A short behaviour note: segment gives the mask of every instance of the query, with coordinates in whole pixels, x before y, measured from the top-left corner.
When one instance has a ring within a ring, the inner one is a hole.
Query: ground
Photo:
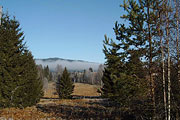
[[[48,88],[48,89],[45,93],[43,98],[41,100],[36,106],[30,107],[23,109],[19,109],[11,108],[0,110],[0,120],[6,118],[13,118],[13,120],[20,120],[18,119],[27,120],[32,120],[45,119],[50,118],[47,120],[67,119],[96,119],[111,118],[115,119],[119,113],[115,111],[109,103],[105,102],[104,103],[105,99],[100,98],[100,94],[96,91],[100,88],[100,86],[85,84],[80,83],[76,83],[73,95],[73,99],[67,100],[59,100],[56,91],[55,87],[55,83],[49,83]]]

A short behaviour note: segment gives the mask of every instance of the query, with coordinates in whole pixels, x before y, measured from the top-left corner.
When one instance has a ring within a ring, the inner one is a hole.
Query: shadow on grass
[[[99,96],[82,96],[76,95],[72,95],[72,98],[70,99],[103,99]],[[60,98],[47,97],[43,97],[40,99],[58,99]]]
[[[55,115],[55,117],[60,117],[64,119],[97,119],[95,120],[100,119],[106,119],[104,118],[110,119],[114,119],[120,117],[120,113],[117,111],[110,111],[104,108],[92,107],[83,107],[77,106],[61,105],[56,105],[58,106],[52,105],[44,105],[42,106],[37,106],[38,110],[39,110],[46,113],[54,113]]]
[[[82,96],[78,95],[74,95],[73,94],[72,99],[102,99],[101,96]]]
[[[135,119],[134,116],[124,114],[124,113],[122,114],[118,106],[114,103],[106,100],[104,101],[95,101],[91,100],[86,104],[89,104],[87,108],[87,106],[79,106],[61,105],[50,104],[42,105],[37,105],[37,109],[45,113],[52,113],[56,116],[53,116],[58,118],[60,117],[63,119],[84,119],[101,120],[103,119],[108,120],[112,120],[116,119],[119,120],[121,117],[121,120],[133,120]]]

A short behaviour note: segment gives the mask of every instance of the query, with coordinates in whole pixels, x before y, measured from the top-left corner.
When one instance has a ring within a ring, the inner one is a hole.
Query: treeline
[[[103,87],[101,89],[102,96],[110,99],[118,103],[120,107],[118,108],[121,110],[122,116],[125,115],[129,117],[128,119],[146,119],[161,120],[180,119],[180,72],[180,35],[179,37],[180,27],[179,23],[180,17],[180,12],[179,7],[180,0],[124,0],[124,4],[120,6],[124,9],[125,14],[121,16],[121,19],[126,21],[126,24],[116,22],[113,30],[116,36],[116,40],[109,39],[105,34],[104,47],[103,51],[106,58],[105,69],[104,74],[102,79],[103,83]]]
[[[99,64],[99,67],[97,71],[93,71],[93,70],[94,69],[90,68],[87,70],[83,70],[83,72],[73,72],[72,71],[71,76],[75,84],[76,82],[81,83],[86,83],[94,85],[102,85],[102,79],[104,67],[105,66],[101,64],[100,66]]]
[[[100,66],[99,64],[99,67],[97,71],[95,71],[91,68],[87,69],[89,70],[77,71],[69,71],[70,77],[73,83],[84,83],[91,84],[102,85],[102,79],[104,67],[105,66],[101,64]],[[57,82],[58,78],[58,76],[61,77],[63,73],[64,68],[60,65],[58,64],[55,69],[55,71],[51,71],[48,66],[43,67],[42,65],[38,65],[38,70],[39,76],[43,82],[44,84],[44,90],[46,90],[48,86],[47,87],[48,82],[52,81]]]
[[[54,76],[52,72],[51,73],[48,66],[47,66],[43,68],[42,65],[37,65],[38,75],[38,76],[43,84],[43,90],[46,91],[48,90],[48,82],[52,81],[56,78],[53,78]]]

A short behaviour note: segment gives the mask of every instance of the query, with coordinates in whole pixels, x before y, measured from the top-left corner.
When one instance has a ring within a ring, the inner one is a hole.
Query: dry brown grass
[[[34,106],[35,107],[30,107],[23,109],[17,109],[13,108],[0,110],[0,119],[3,118],[13,118],[13,120],[37,120],[42,119],[49,118],[49,120],[53,120],[58,119],[53,117],[55,113],[54,112],[50,113],[45,113],[40,111]],[[48,86],[48,90],[45,92],[44,97],[47,98],[51,98],[49,99],[41,99],[41,101],[37,104],[46,105],[50,105],[50,104],[55,106],[62,105],[68,106],[72,106],[77,107],[75,106],[84,107],[86,108],[90,106],[95,106],[93,105],[88,104],[89,100],[87,99],[81,99],[63,100],[58,100],[53,98],[58,98],[57,92],[56,91],[55,84],[54,82],[50,82]],[[82,96],[97,96],[101,95],[97,92],[97,88],[98,90],[99,86],[92,85],[79,83],[75,83],[75,86],[73,95]],[[61,115],[62,114],[58,115],[61,116]]]
[[[97,91],[100,87],[101,86],[93,85],[86,84],[80,83],[76,83],[74,84],[75,86],[74,91],[72,95],[85,96],[100,96],[100,95]],[[57,91],[56,93],[56,88],[54,87],[56,87],[54,82],[52,82],[48,84],[48,90],[44,93],[44,97],[53,98],[58,98]]]
[[[86,84],[80,83],[76,83],[74,84],[75,86],[74,91],[72,95],[83,96],[100,96],[100,95],[97,91],[100,87],[101,86],[93,85]],[[38,104],[54,104],[52,103],[56,104],[56,102],[59,104],[66,104],[67,106],[67,103],[70,105],[84,104],[85,100],[86,102],[88,101],[84,99],[72,100],[58,100],[48,99],[50,100],[41,99],[40,103]],[[45,92],[44,97],[49,98],[58,98],[57,92],[56,91],[55,84],[56,83],[53,82],[49,83],[48,87],[49,89]]]
[[[76,83],[74,84],[75,86],[73,95],[86,96],[100,96],[100,95],[97,91],[99,87],[100,89],[100,86],[94,85],[85,84],[81,83]]]
[[[58,95],[57,95],[55,82],[50,82],[48,85],[48,91],[47,89],[44,93],[44,97],[51,98],[58,98]]]
[[[3,120],[1,119],[5,120],[6,117],[6,119],[10,119],[10,118],[14,120],[37,120],[47,118],[51,118],[51,120],[56,120],[56,119],[52,117],[55,116],[51,113],[44,113],[40,111],[39,112],[35,106],[33,107],[28,107],[24,109],[10,108],[5,108],[7,109],[0,110],[0,120]]]

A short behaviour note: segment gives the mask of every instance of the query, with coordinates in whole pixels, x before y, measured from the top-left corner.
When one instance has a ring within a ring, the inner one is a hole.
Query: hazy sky
[[[104,55],[102,51],[103,46],[104,34],[107,34],[111,38],[115,38],[114,34],[113,29],[115,21],[120,21],[120,16],[123,12],[123,9],[119,7],[123,0],[0,0],[0,5],[2,5],[5,13],[7,10],[10,15],[15,16],[20,23],[23,31],[25,32],[25,40],[28,46],[35,58],[41,58],[56,57],[72,59],[79,60],[83,60],[102,63],[104,62]]]

